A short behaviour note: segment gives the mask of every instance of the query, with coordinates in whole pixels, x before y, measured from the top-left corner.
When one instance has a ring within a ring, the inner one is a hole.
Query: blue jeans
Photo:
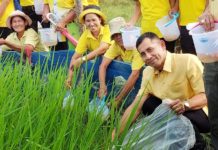
[[[204,76],[206,95],[207,95],[209,112],[209,117],[211,128],[211,132],[212,142],[214,146],[214,148],[218,150],[218,62],[214,62],[216,63],[209,63],[205,64]]]

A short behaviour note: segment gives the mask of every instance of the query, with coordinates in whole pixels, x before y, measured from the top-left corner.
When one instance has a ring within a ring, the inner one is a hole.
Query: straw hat
[[[125,26],[126,23],[124,18],[122,17],[117,17],[115,18],[111,20],[110,20],[109,24],[111,35],[111,36],[117,33],[121,33],[120,30],[121,28]]]
[[[7,19],[6,26],[7,24],[7,27],[11,29],[11,19],[16,16],[20,16],[24,17],[26,21],[27,21],[29,26],[32,24],[32,20],[28,17],[30,16],[28,16],[24,13],[18,10],[14,11],[9,15],[9,17]]]
[[[79,21],[80,23],[84,23],[84,16],[88,14],[93,13],[99,15],[103,20],[103,22],[106,22],[106,16],[100,11],[100,7],[99,10],[97,8],[99,7],[97,6],[93,7],[94,8],[90,7],[89,9],[85,9],[84,12],[83,10],[79,17]],[[86,7],[92,6],[90,5]]]

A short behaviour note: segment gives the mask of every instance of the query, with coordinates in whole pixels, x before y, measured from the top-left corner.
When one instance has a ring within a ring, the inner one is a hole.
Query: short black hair
[[[144,33],[137,39],[136,44],[136,48],[138,48],[138,47],[142,42],[145,38],[151,39],[151,40],[155,39],[159,39],[159,38],[155,33],[151,32],[146,32]]]

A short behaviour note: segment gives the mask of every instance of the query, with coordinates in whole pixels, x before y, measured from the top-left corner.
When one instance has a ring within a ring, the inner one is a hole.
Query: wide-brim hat
[[[80,23],[84,24],[84,16],[88,14],[93,13],[99,15],[103,20],[103,22],[106,22],[106,16],[99,10],[92,8],[91,9],[87,9],[82,12],[79,17],[79,19]]]
[[[22,11],[16,10],[17,11],[13,11],[9,16],[7,19],[6,26],[7,24],[7,27],[11,29],[11,19],[16,16],[20,16],[24,18],[25,18],[25,19],[30,27],[31,23],[32,25],[32,21],[29,16],[28,16],[24,13]]]
[[[117,17],[109,21],[109,25],[111,34],[111,38],[114,34],[118,33],[121,33],[120,30],[122,28],[126,25],[126,22],[124,18],[122,17]]]

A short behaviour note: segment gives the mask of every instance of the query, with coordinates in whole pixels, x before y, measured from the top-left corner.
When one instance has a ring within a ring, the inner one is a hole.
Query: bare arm
[[[127,108],[122,117],[119,125],[119,131],[114,130],[112,134],[112,141],[114,140],[115,136],[115,134],[118,134],[118,136],[124,131],[126,127],[129,120],[130,119],[131,119],[130,121],[131,125],[138,117],[141,111],[143,105],[145,101],[148,97],[148,95],[147,95],[140,97],[136,97],[131,105]],[[131,118],[129,117],[132,116]],[[132,114],[133,113],[135,114]]]
[[[1,4],[0,5],[0,16],[1,18],[3,14],[7,7],[10,2],[10,0],[2,0]]]
[[[46,16],[50,11],[49,4],[45,3],[47,4],[44,4],[42,18],[43,22],[48,22],[48,20]]]
[[[190,107],[189,106],[189,110],[195,110],[200,109],[207,105],[207,101],[205,93],[201,93],[197,94],[191,98],[187,100]],[[175,100],[170,103],[170,107],[178,114],[181,114],[185,112],[186,110],[185,111],[184,101],[182,101],[178,99],[176,100]]]
[[[169,12],[169,16],[172,17],[172,15],[178,12],[179,10],[179,0],[169,0],[170,6],[171,8]]]
[[[72,10],[70,10],[68,14],[57,24],[57,28],[58,26],[57,30],[63,30],[67,24],[68,24],[76,18],[76,13],[73,8]]]
[[[105,80],[106,76],[106,71],[108,66],[112,61],[111,59],[104,57],[101,64],[99,68],[99,77],[100,87],[98,92],[98,96],[101,98],[105,95],[107,94],[107,88]]]
[[[136,25],[134,24],[137,22],[141,15],[141,5],[139,1],[137,0],[135,2],[135,4],[134,13],[132,17],[129,22],[129,23],[126,24],[130,26]]]
[[[25,44],[24,46],[18,45],[12,42],[6,40],[2,38],[1,40],[0,38],[0,45],[5,45],[9,47],[10,49],[20,52],[23,50],[29,49],[27,50],[33,51],[34,49],[34,47],[33,46],[29,44]]]
[[[140,70],[132,70],[132,71],[126,83],[119,94],[116,98],[117,101],[121,102],[123,98],[124,97],[125,97],[134,86],[139,76],[140,72]]]
[[[90,52],[90,53],[86,55],[86,60],[90,60],[105,53],[108,48],[109,48],[110,44],[103,42],[101,42],[100,46],[96,49],[95,50]]]

